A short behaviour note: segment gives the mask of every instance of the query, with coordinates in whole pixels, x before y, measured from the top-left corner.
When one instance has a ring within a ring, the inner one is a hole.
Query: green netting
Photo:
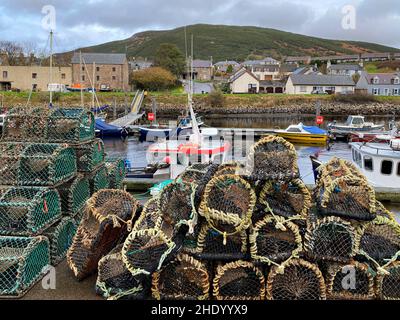
[[[0,198],[0,234],[5,235],[24,236],[37,235],[56,221],[61,218],[61,207],[60,198],[58,192],[53,189],[33,187],[11,187],[6,189]]]
[[[93,114],[83,109],[57,109],[51,110],[43,108],[34,108],[30,109],[14,108],[6,116],[2,138],[3,141],[40,142],[51,142],[56,143],[60,142],[73,143],[79,143],[93,139],[95,134],[95,122]]]
[[[59,186],[57,189],[59,192],[61,199],[62,211],[64,215],[75,216],[78,211],[82,211],[86,201],[90,198],[90,189],[89,180],[82,175],[78,175],[75,179]]]
[[[76,152],[77,160],[77,167],[79,172],[91,172],[104,162],[105,156],[104,142],[100,139],[95,139],[95,140],[74,146]]]
[[[0,184],[5,185],[42,186],[52,186],[60,184],[72,178],[76,173],[76,157],[73,149],[64,145],[58,144],[42,144],[4,143],[0,143]]]
[[[109,181],[106,167],[103,165],[93,172],[88,175],[87,176],[89,180],[90,186],[90,190],[91,194],[93,194],[103,189],[108,189],[109,187]]]
[[[65,257],[68,250],[72,243],[72,241],[77,229],[74,219],[68,217],[64,217],[60,222],[46,230],[43,235],[47,236],[50,242],[50,246],[51,264],[54,266],[61,262]]]
[[[20,297],[26,293],[33,285],[46,271],[46,267],[50,265],[49,242],[46,237],[41,236],[32,238],[12,237],[0,237],[0,297]]]
[[[124,159],[120,158],[107,158],[105,162],[105,165],[107,170],[109,182],[109,187],[112,189],[122,189],[123,185],[123,181],[125,178],[127,171],[126,173],[125,163]]]

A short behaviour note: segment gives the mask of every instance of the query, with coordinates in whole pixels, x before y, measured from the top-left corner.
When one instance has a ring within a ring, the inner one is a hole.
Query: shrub
[[[177,83],[177,79],[171,72],[160,67],[154,67],[146,69],[139,71],[133,72],[131,75],[131,84],[135,85],[137,88],[145,90],[156,91],[168,89],[175,87]]]
[[[349,103],[369,103],[376,102],[377,100],[375,96],[367,94],[351,94],[343,95],[337,94],[332,97],[332,98],[334,102]]]
[[[211,92],[207,97],[208,103],[211,107],[223,107],[225,103],[225,98],[223,93],[221,90],[217,89],[217,90]]]

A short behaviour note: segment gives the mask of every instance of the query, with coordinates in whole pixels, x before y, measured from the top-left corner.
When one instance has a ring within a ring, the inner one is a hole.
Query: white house
[[[286,94],[311,94],[316,91],[321,92],[326,92],[331,94],[340,93],[345,93],[354,92],[355,88],[355,84],[351,76],[335,76],[331,75],[309,74],[308,75],[302,74],[292,74],[288,79],[286,86]]]
[[[327,69],[327,73],[330,75],[337,75],[352,76],[363,71],[363,67],[357,64],[330,64],[330,62],[328,62]]]
[[[260,86],[259,81],[254,75],[244,68],[242,68],[232,76],[229,80],[229,81],[231,92],[236,94],[243,93],[259,93],[259,90]]]
[[[356,89],[359,91],[363,91],[369,94],[375,95],[386,96],[400,96],[400,73],[370,74],[366,72],[363,72],[357,84]]]

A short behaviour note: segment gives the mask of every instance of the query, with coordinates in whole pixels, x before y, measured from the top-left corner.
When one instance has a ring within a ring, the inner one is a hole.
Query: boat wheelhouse
[[[390,144],[376,143],[362,143],[356,142],[350,144],[352,151],[352,160],[367,178],[370,183],[375,187],[392,188],[398,189],[400,186],[400,149],[393,148],[395,145],[395,141]]]
[[[357,132],[367,132],[372,133],[377,132],[381,132],[385,129],[383,124],[375,124],[372,122],[366,122],[364,116],[360,116],[350,115],[347,120],[345,124],[339,124],[335,121],[328,124],[328,131],[336,137],[346,137],[350,134]]]

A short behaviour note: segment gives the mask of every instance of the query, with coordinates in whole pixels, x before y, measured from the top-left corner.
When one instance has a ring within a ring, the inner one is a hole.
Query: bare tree
[[[11,65],[19,65],[20,61],[21,54],[23,54],[23,50],[21,46],[18,43],[9,41],[0,41],[0,52],[5,53],[7,56],[8,64]]]

